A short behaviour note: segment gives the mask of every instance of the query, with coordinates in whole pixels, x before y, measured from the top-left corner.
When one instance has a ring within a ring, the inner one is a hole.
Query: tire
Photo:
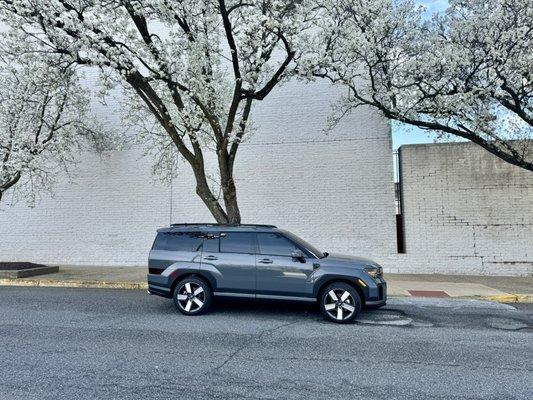
[[[321,293],[319,300],[319,304],[322,315],[326,320],[337,323],[351,323],[358,317],[361,310],[361,300],[356,290],[351,286],[343,282],[335,282],[328,285]]]
[[[182,313],[189,316],[196,315],[200,315],[206,312],[210,307],[212,300],[212,292],[208,284],[202,279],[192,276],[183,279],[177,284],[174,290],[173,297],[174,303],[177,309]]]

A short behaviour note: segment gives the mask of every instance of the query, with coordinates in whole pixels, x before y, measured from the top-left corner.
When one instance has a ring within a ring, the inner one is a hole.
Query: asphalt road
[[[21,399],[204,399],[214,398],[307,399],[533,399],[533,305],[524,305],[516,309],[510,306],[478,301],[393,299],[386,308],[366,313],[356,325],[338,325],[323,321],[315,307],[306,305],[231,302],[217,303],[210,314],[189,318],[178,313],[171,302],[139,291],[75,289],[19,288],[0,287],[0,400]]]

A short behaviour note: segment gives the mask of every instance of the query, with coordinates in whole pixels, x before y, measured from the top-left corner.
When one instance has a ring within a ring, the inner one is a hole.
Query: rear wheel
[[[351,286],[343,282],[334,282],[326,287],[322,292],[319,301],[320,309],[325,319],[338,323],[349,323],[355,320],[359,315],[361,308],[361,300],[356,290]]]
[[[199,315],[207,311],[211,304],[212,296],[211,289],[204,280],[194,277],[186,277],[177,284],[173,294],[173,298],[176,308],[182,313],[186,315]]]

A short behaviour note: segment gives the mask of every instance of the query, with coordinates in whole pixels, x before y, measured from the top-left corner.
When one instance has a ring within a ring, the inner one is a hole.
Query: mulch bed
[[[0,270],[9,270],[13,271],[29,269],[40,267],[46,267],[45,265],[32,263],[28,262],[0,262]]]

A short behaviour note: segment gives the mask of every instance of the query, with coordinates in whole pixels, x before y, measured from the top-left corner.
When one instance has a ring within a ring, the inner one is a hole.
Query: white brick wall
[[[362,109],[348,118],[332,133],[326,136],[322,132],[331,101],[338,94],[324,83],[306,85],[296,82],[285,85],[254,110],[254,119],[259,131],[251,141],[241,146],[235,171],[243,223],[272,223],[291,230],[328,251],[344,252],[372,257],[380,261],[391,258],[396,249],[395,238],[390,128],[384,119],[373,112]],[[139,148],[101,156],[82,154],[75,183],[69,184],[64,180],[55,187],[55,198],[45,198],[32,209],[20,204],[0,210],[0,260],[25,260],[48,263],[94,265],[144,265],[156,228],[167,225],[171,219],[175,222],[210,222],[212,218],[194,192],[193,177],[187,164],[181,164],[178,177],[172,184],[172,218],[171,213],[171,188],[154,182],[150,174],[151,161],[141,157]]]
[[[402,146],[400,150],[403,204],[405,226],[406,254],[395,257],[397,271],[402,272],[478,274],[489,275],[514,275],[531,276],[533,272],[533,177],[532,173],[506,163],[470,142],[446,144],[412,145]]]
[[[531,275],[533,271],[533,178],[531,173],[509,165],[471,144],[410,145],[402,147],[401,154],[407,254],[396,254],[390,129],[385,120],[371,111],[362,109],[345,120],[334,133],[325,135],[322,131],[331,100],[338,94],[325,84],[291,83],[279,89],[254,109],[254,119],[259,131],[250,142],[241,146],[236,167],[236,177],[243,223],[272,223],[290,230],[328,251],[355,254],[377,259],[390,272],[464,274]],[[210,222],[212,218],[194,192],[194,180],[187,164],[180,164],[178,177],[169,187],[156,182],[150,173],[151,160],[141,157],[141,150],[136,148],[101,156],[89,153],[83,154],[73,184],[61,178],[53,198],[45,197],[34,207],[0,205],[0,260],[25,260],[47,263],[91,265],[144,265],[156,228],[175,222]],[[101,107],[97,110],[113,124],[120,123],[110,110]]]

